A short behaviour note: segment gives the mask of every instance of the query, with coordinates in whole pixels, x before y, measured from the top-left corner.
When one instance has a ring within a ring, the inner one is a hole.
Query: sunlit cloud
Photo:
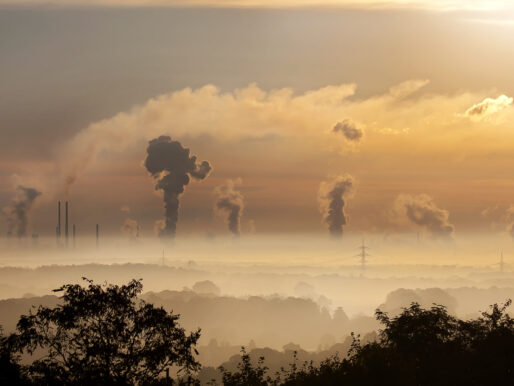
[[[498,112],[508,107],[513,102],[513,98],[505,95],[501,95],[496,98],[486,98],[482,101],[472,106],[466,110],[465,115],[469,117],[479,119],[490,115]]]

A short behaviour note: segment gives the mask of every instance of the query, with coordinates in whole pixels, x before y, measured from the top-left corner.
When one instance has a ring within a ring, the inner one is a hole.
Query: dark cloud
[[[346,119],[340,122],[339,122],[334,126],[332,131],[335,133],[341,132],[347,140],[357,142],[363,137],[363,131],[359,128],[356,125],[351,119]]]
[[[190,150],[184,147],[177,141],[172,141],[169,136],[161,136],[150,141],[147,150],[147,157],[145,161],[145,167],[152,175],[156,181],[155,190],[163,190],[164,194],[165,210],[165,225],[159,234],[172,237],[175,235],[178,216],[179,200],[179,195],[183,193],[185,187],[190,181],[190,177],[200,180],[206,178],[211,170],[211,166],[206,160],[199,164],[197,162],[196,156],[190,156]]]
[[[30,211],[36,198],[42,194],[42,193],[33,188],[28,188],[21,185],[17,187],[15,196],[8,207],[3,210],[7,217],[7,231],[9,236],[14,234],[18,237],[24,237],[27,235],[27,231]]]
[[[396,212],[405,215],[410,222],[417,225],[425,228],[433,237],[450,239],[453,238],[454,231],[454,227],[449,221],[449,212],[438,207],[430,196],[423,194],[415,196],[405,194],[401,194],[395,201],[395,208]]]
[[[244,206],[244,202],[242,194],[239,191],[235,190],[235,182],[228,179],[227,183],[216,188],[215,191],[218,196],[216,204],[217,209],[227,214],[227,222],[229,230],[231,233],[237,236],[240,234],[240,228],[241,217]]]
[[[342,237],[343,231],[343,226],[347,224],[348,218],[344,211],[345,205],[345,198],[349,197],[353,192],[354,184],[354,180],[352,176],[347,174],[348,175],[338,176],[329,181],[326,181],[321,184],[318,197],[323,215],[323,220],[328,226],[330,234],[334,237],[338,238]]]

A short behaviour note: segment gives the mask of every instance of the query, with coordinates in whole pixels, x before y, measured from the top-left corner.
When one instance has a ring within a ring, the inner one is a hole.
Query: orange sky
[[[43,233],[54,228],[54,205],[57,198],[65,199],[64,182],[69,175],[77,179],[68,192],[77,222],[90,225],[101,221],[112,234],[118,232],[126,216],[136,219],[148,234],[163,212],[162,200],[142,164],[147,141],[164,133],[180,141],[202,160],[209,160],[214,170],[204,182],[191,182],[181,199],[179,232],[200,234],[226,232],[225,221],[214,212],[214,189],[228,179],[242,178],[239,187],[245,199],[242,232],[327,232],[317,200],[321,182],[349,172],[356,179],[355,195],[347,200],[348,231],[385,233],[407,231],[434,232],[407,220],[394,210],[399,195],[428,195],[442,215],[458,232],[481,231],[505,232],[514,220],[508,209],[513,203],[514,119],[514,87],[512,43],[513,27],[507,23],[484,23],[476,21],[499,14],[473,10],[437,14],[418,10],[326,10],[306,9],[299,11],[227,10],[167,10],[160,16],[150,10],[38,9],[0,9],[0,18],[17,17],[18,24],[8,24],[0,42],[9,48],[2,74],[8,80],[3,93],[9,96],[0,107],[6,118],[1,128],[3,152],[0,161],[2,207],[8,204],[17,184],[36,187],[43,192],[32,216],[33,227]],[[190,23],[172,27],[184,33],[182,40],[170,41],[164,25],[179,13]],[[115,19],[120,11],[120,24],[91,35],[86,27],[90,16],[101,24]],[[364,135],[358,140],[347,139],[341,131],[333,132],[335,125],[346,120]],[[155,34],[134,34],[127,29],[132,21],[143,26],[155,22]],[[19,29],[19,23],[42,33],[38,43]],[[77,57],[68,57],[67,46],[80,50]],[[455,2],[461,9],[478,2]],[[125,205],[131,213],[119,211]],[[66,31],[68,37],[54,35]],[[498,208],[483,215],[485,209]],[[213,32],[209,38],[209,22]]]

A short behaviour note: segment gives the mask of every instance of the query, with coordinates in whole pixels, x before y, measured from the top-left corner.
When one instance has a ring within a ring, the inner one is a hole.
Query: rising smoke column
[[[434,238],[449,239],[453,239],[454,227],[449,221],[449,211],[439,208],[431,197],[425,194],[414,196],[406,194],[400,194],[395,201],[394,206],[396,213],[403,213],[409,221],[426,229]]]
[[[321,183],[318,196],[318,200],[320,204],[320,209],[323,214],[323,221],[327,224],[331,236],[335,238],[341,238],[343,233],[343,226],[347,224],[348,218],[344,211],[345,205],[345,199],[349,198],[353,194],[354,180],[352,176],[347,174],[341,176],[337,176],[330,180]]]
[[[177,141],[172,141],[169,136],[161,136],[150,141],[147,150],[147,156],[145,162],[145,167],[152,175],[156,181],[155,190],[163,190],[164,194],[165,210],[165,225],[159,235],[172,237],[175,235],[178,216],[179,200],[179,195],[184,192],[184,188],[190,182],[190,176],[196,179],[201,180],[207,177],[211,169],[210,165],[206,160],[198,164],[195,156],[190,156],[190,150],[184,147]]]
[[[240,236],[240,222],[242,213],[244,206],[243,196],[239,191],[235,190],[235,182],[229,179],[226,184],[216,187],[215,192],[218,197],[216,204],[216,210],[227,213],[227,223],[230,232],[236,236]]]
[[[42,194],[42,193],[33,188],[29,188],[19,185],[16,190],[15,196],[9,205],[3,210],[7,217],[7,225],[8,227],[7,232],[9,236],[13,235],[15,233],[17,237],[21,238],[26,236],[30,211],[36,198]]]

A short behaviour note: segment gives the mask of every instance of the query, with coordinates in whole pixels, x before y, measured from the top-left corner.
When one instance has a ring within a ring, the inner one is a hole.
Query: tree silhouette
[[[4,336],[2,327],[0,327],[0,384],[14,386],[28,384],[27,380],[21,375],[21,367],[19,364],[20,356],[15,349],[14,335]]]
[[[133,280],[126,285],[98,285],[84,278],[88,286],[66,284],[54,292],[62,292],[62,304],[54,308],[38,307],[37,312],[21,317],[18,323],[16,338],[18,351],[33,354],[43,353],[42,357],[33,361],[26,369],[28,375],[35,383],[72,385],[112,385],[147,384],[154,383],[161,373],[170,366],[177,366],[179,373],[187,373],[199,369],[199,364],[194,357],[195,347],[200,335],[199,330],[187,335],[178,323],[179,316],[137,299],[142,290],[142,281]]]
[[[221,365],[218,370],[222,373],[222,381],[224,386],[237,386],[241,385],[252,386],[267,386],[271,380],[266,375],[267,367],[263,365],[264,357],[260,357],[255,367],[252,365],[250,356],[246,352],[245,348],[241,347],[241,361],[237,366],[237,371],[233,372],[228,371]]]
[[[259,381],[256,385],[286,385],[290,386],[319,385],[367,386],[372,385],[424,386],[463,385],[512,385],[514,377],[514,321],[505,311],[511,303],[510,299],[503,306],[493,305],[490,312],[484,312],[478,319],[467,321],[461,320],[450,315],[444,306],[436,305],[424,310],[418,303],[413,303],[398,316],[392,317],[380,310],[376,310],[376,318],[385,326],[380,332],[377,340],[362,345],[358,336],[353,336],[353,342],[347,357],[341,359],[336,355],[325,360],[316,366],[307,362],[298,368],[294,362],[288,370],[284,370],[273,379],[267,377],[262,357],[256,369],[251,366],[248,353],[244,352],[237,371],[231,373],[221,367],[224,385],[243,386],[248,374],[256,374]]]

